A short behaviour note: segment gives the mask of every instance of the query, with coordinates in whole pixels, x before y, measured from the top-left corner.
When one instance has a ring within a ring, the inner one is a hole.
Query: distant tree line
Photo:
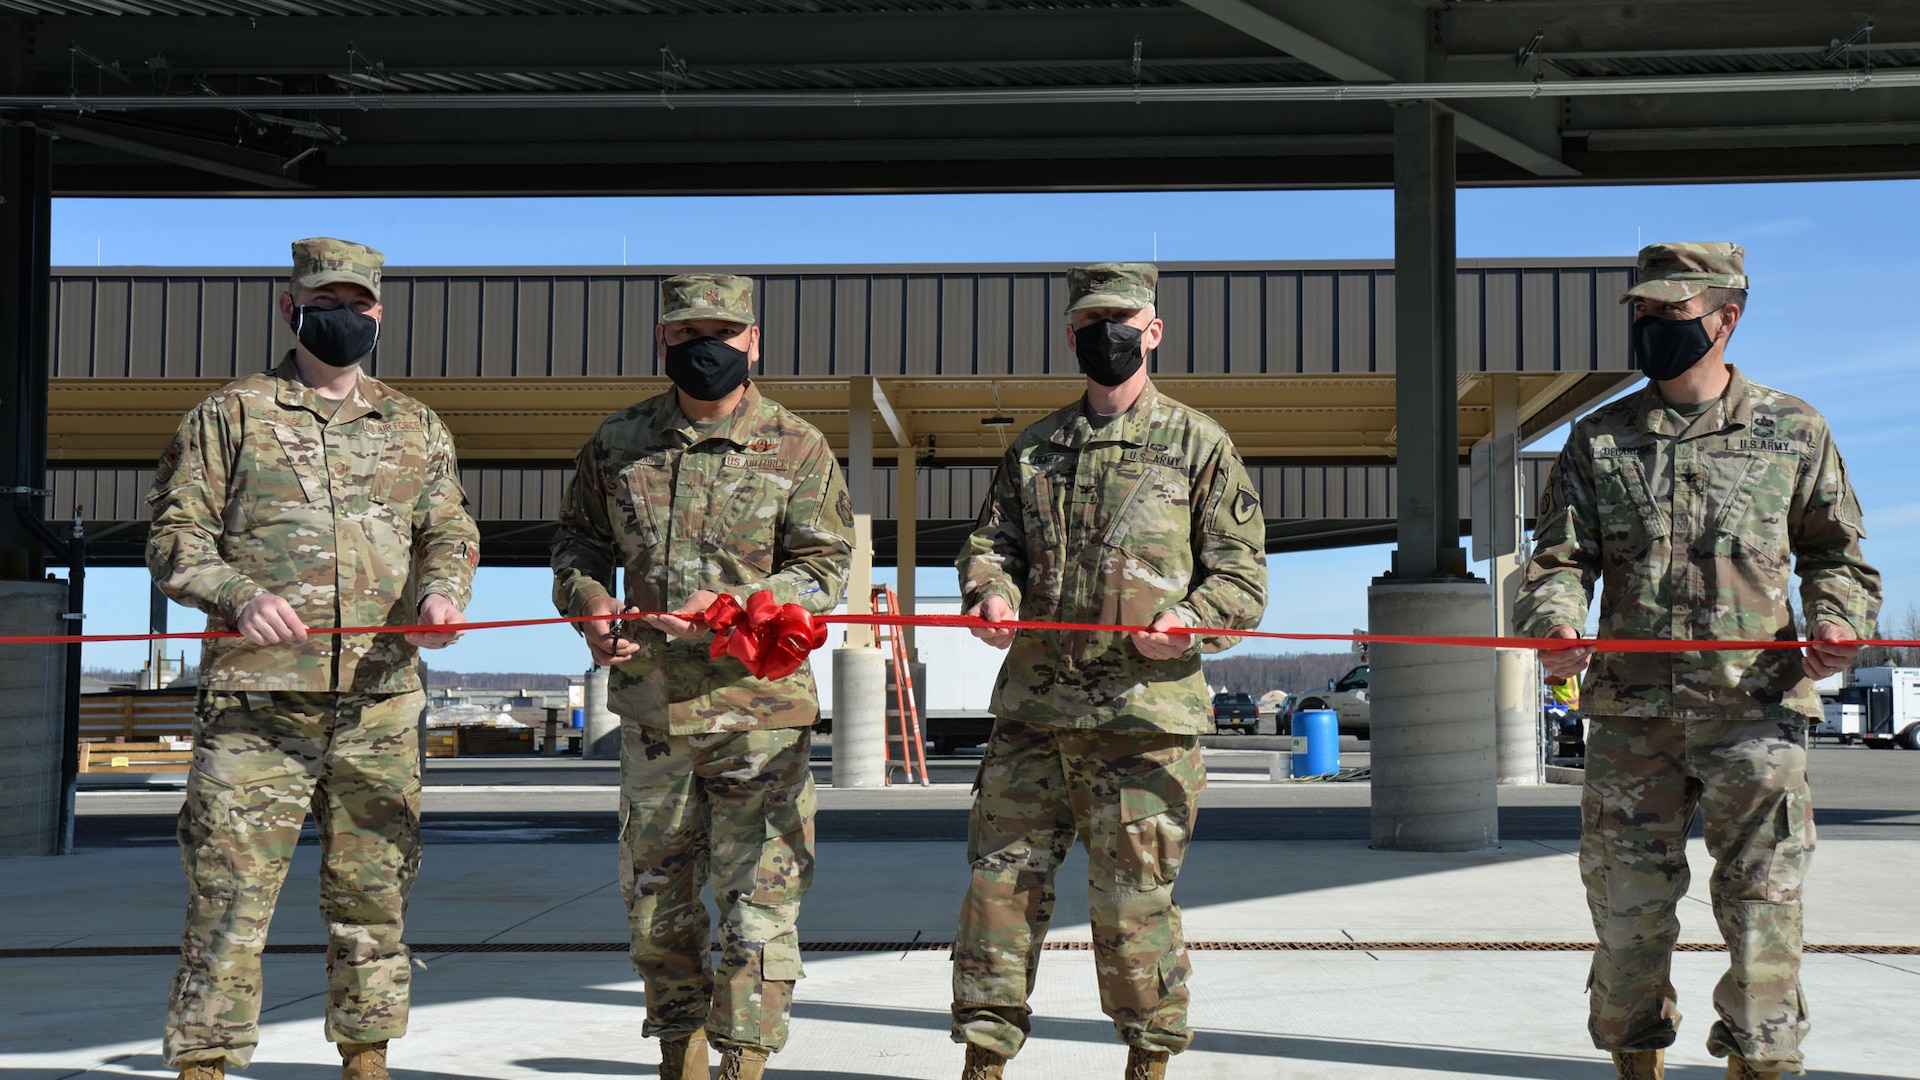
[[[1276,689],[1295,694],[1326,687],[1328,680],[1338,678],[1362,661],[1357,652],[1339,653],[1298,653],[1255,655],[1237,655],[1203,661],[1203,671],[1208,684],[1228,691],[1249,693],[1255,697]]]

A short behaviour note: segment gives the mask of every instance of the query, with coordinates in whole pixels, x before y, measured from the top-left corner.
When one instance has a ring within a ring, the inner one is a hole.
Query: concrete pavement
[[[1552,948],[1592,940],[1570,839],[1510,841],[1495,852],[1444,855],[1373,852],[1360,840],[1208,841],[1206,815],[1177,890],[1194,954],[1195,1047],[1172,1064],[1173,1078],[1509,1077],[1542,1080],[1610,1077],[1611,1069],[1584,1036],[1586,952]],[[657,1045],[639,1038],[643,995],[620,950],[625,932],[610,844],[553,842],[535,833],[488,842],[430,842],[407,933],[425,967],[416,973],[412,1035],[394,1046],[395,1074],[405,1080],[654,1076]],[[69,858],[0,861],[0,948],[31,953],[0,958],[0,1080],[172,1075],[159,1065],[158,1034],[185,894],[175,851],[152,846],[90,850]],[[961,1053],[946,1037],[949,942],[967,874],[958,843],[925,840],[902,842],[825,841],[800,923],[808,975],[798,990],[792,1041],[769,1075],[800,1080],[957,1077]],[[1920,852],[1904,825],[1821,842],[1807,896],[1807,941],[1842,951],[1808,955],[1804,977],[1815,1025],[1807,1050],[1814,1075],[1845,1080],[1920,1076],[1920,925],[1913,915],[1920,884]],[[1060,916],[1038,981],[1034,1038],[1008,1071],[1011,1078],[1118,1077],[1125,1057],[1097,1003],[1086,919],[1085,861],[1077,853],[1061,874]],[[321,1035],[322,959],[312,954],[269,955],[262,1046],[246,1076],[278,1080],[332,1080],[338,1059]],[[1709,1080],[1723,1071],[1702,1049],[1724,953],[1682,952],[1673,974],[1688,1018],[1670,1061],[1677,1080]],[[320,944],[314,847],[299,848],[270,939],[276,947]],[[1695,885],[1682,909],[1685,943],[1717,942],[1706,898],[1706,855],[1694,844]],[[964,804],[964,789],[940,787],[883,793],[901,811]],[[873,793],[825,791],[823,810],[873,803]],[[453,806],[481,797],[455,789],[433,795]],[[1911,955],[1854,952],[1868,946],[1908,947]],[[1512,951],[1474,951],[1473,943],[1507,944]]]

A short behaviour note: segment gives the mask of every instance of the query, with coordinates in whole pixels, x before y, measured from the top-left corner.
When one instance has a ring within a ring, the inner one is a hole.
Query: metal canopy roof
[[[268,0],[0,0],[0,114],[56,133],[55,184],[60,194],[407,193],[688,193],[1150,189],[1385,185],[1391,181],[1392,103],[1433,98],[1457,109],[1462,184],[1920,176],[1920,0],[1885,0],[1871,8],[1788,0],[758,0],[343,0],[313,7]]]

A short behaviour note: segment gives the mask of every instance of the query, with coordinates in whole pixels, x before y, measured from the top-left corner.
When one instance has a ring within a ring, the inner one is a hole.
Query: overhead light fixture
[[[1016,422],[1013,417],[1002,415],[996,415],[982,418],[980,422],[983,427],[998,427],[1011,426]]]

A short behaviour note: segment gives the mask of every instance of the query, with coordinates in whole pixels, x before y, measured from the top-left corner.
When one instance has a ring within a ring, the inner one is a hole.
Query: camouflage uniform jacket
[[[298,380],[291,352],[275,370],[242,378],[216,391],[186,415],[159,464],[148,499],[155,511],[146,560],[157,586],[172,599],[207,612],[209,631],[230,630],[245,604],[264,591],[285,599],[309,628],[415,624],[419,601],[434,593],[464,609],[478,558],[478,530],[466,512],[450,434],[429,408],[363,374],[330,418],[318,393]],[[417,649],[398,634],[340,636],[313,635],[303,644],[259,647],[238,639],[210,639],[203,647],[199,685],[210,690],[395,693],[420,689]]]
[[[701,589],[740,598],[768,588],[781,603],[797,602],[816,615],[832,611],[841,600],[849,572],[853,517],[850,497],[832,450],[816,428],[760,394],[752,382],[732,416],[703,433],[684,415],[672,390],[609,417],[579,453],[552,550],[555,606],[566,615],[580,615],[593,598],[611,595],[615,568],[624,567],[626,605],[643,612],[672,611]],[[609,707],[616,713],[675,735],[812,725],[819,718],[817,697],[810,665],[779,681],[754,678],[733,657],[709,658],[710,638],[682,641],[636,623],[629,633],[641,651],[609,674]]]
[[[1227,434],[1215,421],[1159,393],[1150,381],[1130,410],[1096,431],[1078,401],[1025,430],[1006,453],[976,525],[957,562],[966,607],[998,594],[1026,620],[1141,626],[1168,609],[1178,612],[1187,626],[1243,630],[1257,626],[1265,606],[1264,522],[1257,494]],[[1121,632],[1019,632],[1009,651],[991,698],[996,717],[1068,727],[1195,734],[1209,729],[1208,700],[1199,653],[1227,648],[1236,637],[1195,638],[1199,646],[1170,661],[1147,660]]]
[[[1600,638],[1703,640],[1763,640],[1795,637],[1788,580],[1797,560],[1806,624],[1833,620],[1862,637],[1873,637],[1881,596],[1879,574],[1863,560],[1861,511],[1824,418],[1803,401],[1747,379],[1732,368],[1730,386],[1712,409],[1680,425],[1651,385],[1576,422],[1541,499],[1535,545],[1516,611],[1521,634],[1540,637],[1557,625],[1583,628],[1597,578],[1602,584]],[[1796,650],[1728,651],[1664,654],[1601,654],[1585,688],[1585,711],[1593,715],[1773,719],[1818,717],[1821,707]]]

